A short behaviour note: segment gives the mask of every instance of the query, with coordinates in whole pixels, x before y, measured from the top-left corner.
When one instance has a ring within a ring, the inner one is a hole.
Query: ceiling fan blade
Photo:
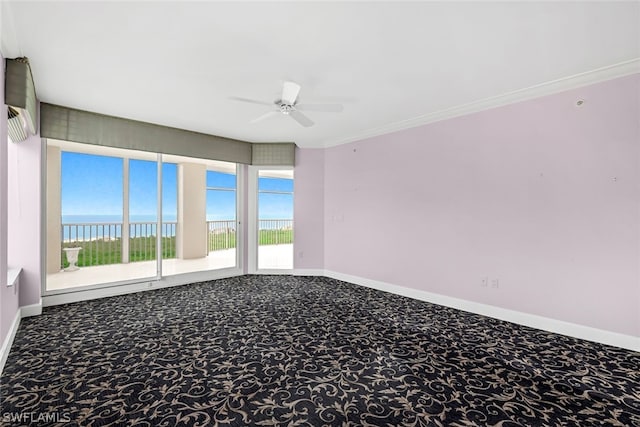
[[[254,123],[259,122],[273,116],[280,114],[280,112],[278,111],[271,111],[269,112],[264,114],[250,121],[250,123]]]
[[[314,125],[314,122],[301,112],[296,110],[292,110],[289,114],[289,116],[295,120],[301,125],[305,127],[309,127]]]
[[[237,97],[229,97],[230,100],[238,101],[242,102],[255,104],[262,105],[273,106],[274,104],[273,103],[257,100],[247,98]]]
[[[339,104],[296,104],[295,108],[302,111],[326,112],[343,112],[343,105]]]
[[[289,81],[285,81],[283,85],[282,99],[281,100],[284,104],[294,105],[297,98],[301,87],[297,84]]]

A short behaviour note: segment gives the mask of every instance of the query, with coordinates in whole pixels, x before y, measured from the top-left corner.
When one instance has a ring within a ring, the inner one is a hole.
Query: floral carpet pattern
[[[0,424],[5,425],[156,426],[243,426],[247,425],[326,426],[358,425],[367,426],[640,426],[640,353],[562,336],[326,278],[282,276],[245,276],[46,308],[41,316],[23,319],[0,381]]]

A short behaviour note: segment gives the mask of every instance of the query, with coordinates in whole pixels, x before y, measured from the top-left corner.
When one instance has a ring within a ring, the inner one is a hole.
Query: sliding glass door
[[[156,277],[155,247],[153,243],[156,235],[157,205],[154,197],[157,188],[155,155],[148,153],[91,146],[60,141],[50,141],[47,146],[47,178],[46,182],[47,198],[46,268],[47,272],[46,291],[55,291],[88,286],[109,282],[125,282]]]
[[[175,244],[174,242],[175,253],[172,257],[164,257],[162,265],[162,274],[166,276],[203,271],[219,270],[233,268],[238,265],[237,248],[237,219],[236,176],[237,165],[233,163],[176,156],[162,156],[165,160],[174,163],[176,172],[175,189],[176,200],[175,207],[176,217]]]
[[[129,209],[125,209],[123,230],[128,234],[123,236],[122,241],[129,246],[122,249],[122,271],[129,273],[117,279],[130,280],[156,276],[157,268],[156,240],[158,221],[157,186],[157,161],[132,159],[124,159],[128,166],[128,199],[125,203]]]
[[[231,168],[221,164],[216,167],[212,166],[207,170],[206,181],[206,207],[208,256],[217,268],[228,268],[237,266],[237,177],[235,165]]]
[[[262,169],[258,171],[257,200],[258,198],[257,266],[258,270],[288,270],[293,268],[293,169],[280,169],[276,170]]]
[[[188,273],[234,268],[238,266],[237,245],[236,163],[231,163],[80,144],[63,141],[49,140],[47,146],[46,211],[47,215],[46,250],[46,292],[77,290],[89,286],[133,283]]]

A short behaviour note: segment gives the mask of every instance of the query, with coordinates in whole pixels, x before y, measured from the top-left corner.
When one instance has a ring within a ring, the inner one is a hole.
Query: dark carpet
[[[248,425],[483,426],[640,426],[640,353],[579,340],[329,279],[282,276],[247,276],[47,308],[41,316],[23,319],[1,379],[0,421],[5,425],[149,425],[172,426]]]

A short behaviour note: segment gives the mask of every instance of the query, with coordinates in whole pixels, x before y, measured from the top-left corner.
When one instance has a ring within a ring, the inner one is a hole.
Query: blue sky
[[[62,217],[77,216],[110,216],[112,221],[121,221],[123,205],[122,199],[123,184],[122,180],[123,166],[123,159],[119,158],[67,152],[62,152],[62,175],[61,179],[62,191]],[[157,169],[155,161],[130,160],[129,169],[129,206],[131,219],[142,216],[147,221],[157,217],[156,201],[157,195],[156,179]],[[259,218],[272,219],[289,219],[293,217],[291,195],[259,193]],[[207,190],[207,220],[235,219],[235,191]],[[168,220],[175,220],[177,213],[177,164],[163,163],[163,219]],[[232,189],[236,187],[236,176],[207,170],[207,187],[225,188]],[[268,178],[259,178],[259,190],[264,191],[293,191],[293,181],[288,179]]]
[[[122,215],[122,182],[123,160],[116,158],[66,152],[62,152],[61,161],[61,168],[62,215]]]
[[[293,204],[293,197],[289,194],[279,194],[278,192],[293,192],[293,180],[287,179],[261,177],[258,184],[259,190],[258,200],[259,218],[264,219],[293,219],[293,214],[292,210]],[[264,191],[272,191],[275,193],[266,192]]]

